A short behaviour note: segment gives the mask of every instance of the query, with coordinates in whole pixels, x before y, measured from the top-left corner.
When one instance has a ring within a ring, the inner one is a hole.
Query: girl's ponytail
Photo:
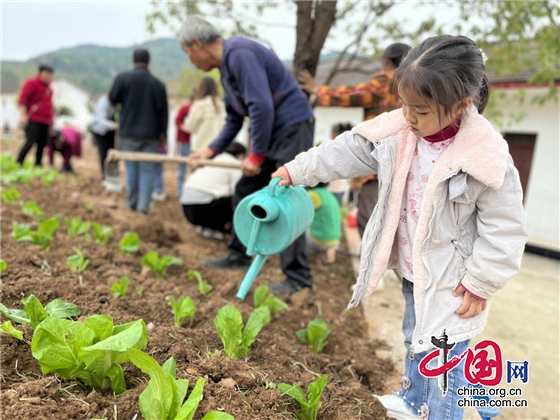
[[[478,93],[478,99],[476,104],[479,114],[482,114],[488,104],[490,95],[490,86],[489,81],[485,73],[483,75],[480,89]]]

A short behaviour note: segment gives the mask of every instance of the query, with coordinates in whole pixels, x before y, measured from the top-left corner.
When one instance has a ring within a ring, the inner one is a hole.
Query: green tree
[[[295,75],[303,68],[315,75],[320,55],[329,36],[343,33],[347,43],[338,53],[338,57],[324,81],[328,84],[337,73],[348,71],[361,71],[358,58],[380,56],[380,48],[393,41],[410,42],[413,46],[426,37],[444,33],[463,34],[472,38],[488,55],[487,70],[490,75],[495,76],[528,74],[528,82],[550,86],[549,92],[534,99],[542,104],[550,100],[558,101],[558,90],[554,85],[560,78],[560,55],[559,28],[560,4],[557,0],[517,1],[489,0],[468,0],[446,3],[419,3],[371,0],[350,2],[317,0],[304,1],[294,0],[280,5],[293,9],[296,19],[296,45],[293,60],[293,71]],[[223,31],[226,36],[233,34],[248,36],[259,39],[259,27],[281,26],[294,31],[294,26],[284,23],[276,23],[262,20],[266,11],[278,8],[280,3],[272,1],[249,2],[185,0],[179,2],[165,1],[152,1],[154,11],[146,17],[148,29],[154,33],[158,24],[177,30],[189,15],[200,14],[208,17],[215,22],[222,22],[226,19],[233,23],[233,29]],[[494,94],[488,110],[489,115],[500,116],[499,102],[505,99],[502,95]],[[403,18],[412,7],[415,13],[413,18],[407,21]],[[522,90],[516,97],[521,105],[525,96]],[[423,15],[430,16],[424,19],[414,19]]]

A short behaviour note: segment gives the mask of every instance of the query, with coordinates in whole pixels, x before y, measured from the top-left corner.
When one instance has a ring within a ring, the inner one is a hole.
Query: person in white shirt
[[[99,154],[102,179],[104,179],[104,175],[105,161],[107,156],[108,150],[114,148],[115,144],[115,132],[118,127],[118,123],[115,122],[115,108],[108,99],[107,95],[103,95],[96,102],[93,119],[90,126],[90,130],[95,136]]]
[[[205,149],[218,135],[224,126],[226,119],[226,113],[225,106],[221,98],[218,96],[216,82],[210,77],[205,77],[201,81],[197,90],[194,100],[184,124],[182,127],[183,131],[189,132],[191,136],[191,153]]]
[[[232,198],[234,194],[236,185],[242,175],[241,169],[235,169],[206,166],[195,170],[184,184],[180,199],[186,219],[192,224],[211,231],[209,236],[217,237],[214,232],[230,233],[232,228],[233,212]],[[213,161],[222,162],[235,162],[240,164],[245,155],[246,149],[241,143],[233,142],[220,154],[213,158]]]

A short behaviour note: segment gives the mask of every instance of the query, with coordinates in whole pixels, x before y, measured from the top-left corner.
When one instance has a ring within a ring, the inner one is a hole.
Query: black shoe
[[[290,295],[297,292],[302,289],[302,288],[287,280],[283,281],[269,284],[269,291],[275,295]]]
[[[226,268],[244,271],[250,267],[251,263],[251,259],[247,257],[248,258],[242,258],[235,254],[231,253],[224,257],[205,260],[205,265],[209,267],[216,268]]]

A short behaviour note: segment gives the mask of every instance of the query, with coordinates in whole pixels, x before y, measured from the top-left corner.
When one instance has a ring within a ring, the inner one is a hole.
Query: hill
[[[155,76],[165,81],[169,81],[177,78],[182,70],[193,67],[188,58],[181,49],[175,38],[163,38],[127,47],[110,47],[94,45],[80,45],[75,47],[62,49],[38,56],[24,62],[12,61],[2,61],[2,67],[1,74],[3,91],[17,90],[23,81],[37,71],[38,64],[45,63],[52,65],[55,69],[56,76],[66,78],[88,91],[95,94],[108,91],[115,76],[121,72],[131,69],[132,51],[137,48],[144,48],[150,51],[151,57],[150,69]]]

